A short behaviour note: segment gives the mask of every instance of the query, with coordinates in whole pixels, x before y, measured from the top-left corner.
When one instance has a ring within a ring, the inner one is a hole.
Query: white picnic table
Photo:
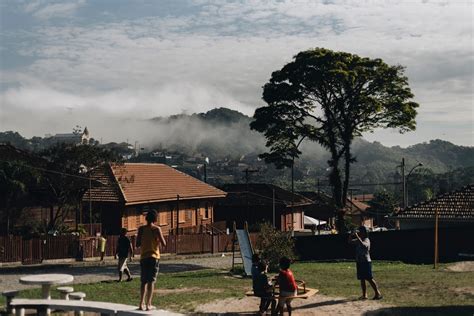
[[[73,282],[74,278],[72,275],[66,274],[34,274],[32,275],[28,275],[20,278],[19,282],[23,284],[34,285],[42,285],[42,299],[51,299],[51,286],[56,285],[65,284]],[[50,310],[48,309],[46,314],[50,316]]]
[[[50,299],[51,297],[50,291],[52,286],[55,285],[65,284],[73,282],[74,278],[72,275],[66,274],[35,274],[31,275],[28,275],[20,278],[20,283],[24,284],[35,285],[42,285],[42,298],[46,299]]]

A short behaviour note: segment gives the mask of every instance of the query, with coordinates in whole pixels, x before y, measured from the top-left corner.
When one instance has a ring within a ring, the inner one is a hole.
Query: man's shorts
[[[118,260],[118,270],[121,272],[125,271],[128,267],[127,263],[128,259],[127,257],[119,257]]]
[[[357,279],[360,280],[369,280],[373,279],[372,271],[372,267],[371,262],[358,262],[356,263],[357,271]]]
[[[153,258],[154,257],[149,257],[140,260],[141,274],[141,282],[142,284],[146,283],[155,282],[159,269],[159,259]]]

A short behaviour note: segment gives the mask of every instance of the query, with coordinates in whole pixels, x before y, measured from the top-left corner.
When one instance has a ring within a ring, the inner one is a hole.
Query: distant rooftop
[[[472,184],[466,186],[459,190],[443,194],[438,196],[433,199],[411,206],[403,210],[394,216],[395,219],[418,220],[434,220],[436,211],[438,211],[438,217],[440,221],[470,221],[474,222],[474,187]]]

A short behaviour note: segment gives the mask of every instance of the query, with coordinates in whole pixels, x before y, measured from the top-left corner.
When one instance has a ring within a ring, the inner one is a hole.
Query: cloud
[[[65,23],[42,23],[30,30],[13,34],[20,44],[15,53],[34,60],[29,64],[8,72],[8,82],[18,82],[1,92],[2,107],[8,106],[10,115],[14,115],[14,107],[35,111],[40,108],[46,113],[65,106],[79,108],[97,108],[103,115],[120,114],[139,118],[183,112],[204,111],[216,106],[229,106],[251,115],[256,106],[261,106],[261,87],[268,79],[272,71],[279,69],[299,51],[317,46],[352,52],[365,56],[383,58],[388,64],[404,64],[417,102],[421,103],[419,121],[423,123],[436,122],[465,122],[472,117],[473,89],[472,6],[471,2],[373,1],[358,2],[348,1],[254,1],[238,2],[216,1],[195,1],[181,14],[143,14],[138,17],[133,6],[129,3],[130,19],[114,18],[114,7],[107,8],[108,22],[97,19],[90,23],[79,23],[80,19]],[[62,3],[45,3],[38,1],[29,3],[24,9],[40,19],[79,14],[78,8],[85,7],[85,1]],[[463,138],[466,144],[473,139]]]
[[[41,20],[47,20],[53,18],[64,18],[71,17],[78,9],[86,4],[86,0],[71,0],[66,3],[62,3],[55,1],[47,1],[38,0],[26,2],[23,6],[23,11],[30,14],[34,17]]]

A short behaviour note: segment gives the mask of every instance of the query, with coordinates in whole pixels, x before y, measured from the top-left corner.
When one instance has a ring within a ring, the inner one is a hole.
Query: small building
[[[358,200],[348,198],[347,201],[345,211],[345,216],[350,218],[353,225],[360,226],[365,226],[369,228],[373,228],[373,218],[368,211],[370,207],[369,205]]]
[[[284,231],[298,231],[304,229],[304,215],[305,211],[312,206],[313,202],[309,199],[301,195],[292,193],[277,186],[270,184],[228,184],[221,187],[227,194],[227,198],[217,201],[215,208],[215,222],[225,221],[228,228],[232,228],[234,221],[238,227],[242,227],[246,221],[251,228],[260,223],[266,222],[271,223],[275,222],[275,227]]]
[[[439,227],[447,228],[452,227],[459,227],[474,226],[474,187],[472,184],[464,187],[459,190],[440,195],[432,199],[406,208],[390,218],[398,221],[399,229],[413,229],[434,228],[436,215],[438,218]]]
[[[66,133],[60,133],[50,137],[50,141],[53,143],[62,143],[76,145],[85,145],[89,144],[90,137],[89,134],[87,127],[86,126],[82,132]]]
[[[305,210],[305,215],[311,217],[315,219],[324,221],[330,226],[335,225],[335,219],[337,208],[334,203],[332,197],[325,193],[320,191],[317,192],[313,191],[302,191],[298,193],[313,201],[313,206]]]
[[[140,225],[144,225],[146,212],[153,209],[159,213],[157,224],[161,227],[164,234],[172,234],[199,231],[203,226],[212,224],[214,220],[214,205],[217,200],[225,197],[226,193],[197,179],[163,164],[139,163],[117,163],[105,165],[101,170],[94,171],[91,176],[95,183],[102,183],[102,185],[96,185],[85,193],[82,200],[84,217],[91,217],[87,214],[95,214],[102,224],[102,228],[106,234],[118,234],[122,227],[127,228],[131,234],[135,233]],[[92,213],[89,209],[89,203],[92,207]]]

